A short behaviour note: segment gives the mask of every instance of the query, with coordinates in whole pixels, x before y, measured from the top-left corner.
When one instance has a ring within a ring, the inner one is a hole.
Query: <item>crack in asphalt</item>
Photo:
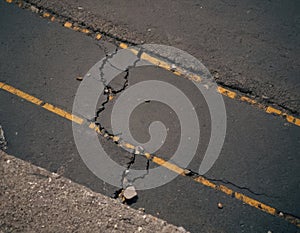
[[[35,7],[36,10],[34,12],[42,16],[43,13],[46,12],[50,13],[56,17],[60,23],[64,23],[67,21],[73,23],[71,24],[76,24],[91,31],[92,32],[86,35],[94,35],[98,33],[102,35],[107,38],[107,40],[119,48],[119,43],[122,42],[126,43],[131,46],[135,46],[142,43],[129,40],[130,39],[124,38],[119,36],[114,33],[109,32],[114,29],[112,27],[106,31],[102,29],[97,27],[97,24],[93,24],[89,25],[82,20],[77,19],[72,16],[67,16],[63,13],[59,13],[59,10],[51,9],[51,5],[47,6],[42,5],[42,1],[36,2],[29,0],[15,0],[14,2],[19,5],[23,8],[28,9],[32,11],[31,6]],[[222,87],[227,87],[231,89],[240,93],[248,95],[250,97],[254,97],[260,100],[260,102],[271,104],[277,106],[288,113],[295,114],[297,117],[300,114],[298,110],[285,106],[284,102],[282,103],[276,103],[278,102],[263,98],[261,95],[257,95],[254,91],[250,90],[246,87],[235,85],[227,84],[219,80],[214,77],[215,81]],[[77,10],[79,13],[78,9]]]
[[[140,61],[142,53],[146,50],[141,47],[137,55],[138,59],[136,59],[134,63],[125,70],[121,70],[110,63],[112,62],[108,61],[115,56],[119,50],[116,48],[113,53],[109,53],[102,48],[104,50],[106,57],[103,62],[99,68],[100,74],[100,80],[104,86],[104,94],[106,98],[101,104],[100,108],[96,111],[94,119],[94,123],[100,128],[100,131],[107,135],[111,138],[118,136],[104,128],[98,120],[101,113],[105,110],[106,106],[110,101],[111,96],[113,96],[122,92],[128,87],[129,81],[130,69],[136,67],[137,62]],[[149,173],[149,168],[151,159],[147,158],[146,169],[146,173],[138,177],[133,178],[132,180],[128,180],[127,178],[131,168],[134,164],[136,159],[136,155],[143,154],[144,151],[141,151],[140,146],[136,146],[132,151],[130,151],[131,156],[130,161],[126,164],[126,168],[123,172],[121,178],[121,186],[122,188],[115,191],[113,198],[119,198],[121,194],[128,185],[132,185],[136,180],[140,179],[144,179]],[[111,87],[109,83],[106,83],[104,76],[103,69],[106,64],[109,64],[116,69],[125,72],[124,81],[123,85],[120,89],[116,90]],[[264,193],[259,193],[254,191],[247,187],[238,185],[230,181],[221,179],[215,179],[200,175],[198,173],[188,169],[184,169],[186,170],[185,176],[189,177],[190,176],[194,178],[197,177],[202,177],[210,181],[220,182],[224,184],[229,184],[240,190],[246,190],[250,193],[256,196],[264,196],[274,198],[274,196],[271,196]],[[252,94],[252,92],[245,89],[241,89],[237,88],[241,92],[247,94]],[[120,137],[119,140],[113,142],[121,147],[122,147],[122,140]]]
[[[104,90],[104,94],[107,98],[101,103],[101,107],[96,111],[93,121],[99,128],[101,132],[108,136],[113,137],[117,136],[105,129],[98,120],[101,112],[105,110],[106,103],[109,103],[111,96],[115,95],[122,92],[127,88],[128,85],[129,69],[135,67],[136,63],[140,60],[140,56],[143,51],[143,48],[140,49],[138,58],[133,65],[129,67],[125,70],[124,83],[122,87],[118,90],[113,89],[109,84],[106,84],[106,81],[103,77],[103,68],[107,62],[113,67],[119,69],[112,65],[109,61],[118,51],[119,46],[118,42],[124,42],[131,45],[137,45],[137,44],[122,38],[115,36],[108,32],[111,30],[105,31],[100,31],[88,25],[84,22],[78,21],[60,14],[58,14],[51,9],[33,3],[27,0],[23,1],[23,3],[27,3],[22,7],[26,8],[30,8],[31,5],[37,8],[40,15],[46,11],[60,18],[61,22],[69,21],[73,24],[77,24],[92,31],[94,34],[99,32],[105,36],[106,36],[111,38],[115,40],[109,41],[117,47],[113,53],[109,54],[105,47],[103,47],[97,43],[95,44],[105,52],[106,56],[100,68],[99,67],[101,81],[105,86]],[[251,193],[258,196],[262,196],[271,197],[264,193],[259,193],[252,191],[249,187],[240,186],[228,180],[216,179],[209,178],[202,175],[202,176],[193,171],[188,170],[191,172],[186,176],[198,176],[206,178],[207,180],[220,182],[224,184],[229,184],[237,188],[242,190],[246,190]],[[223,87],[226,87],[244,94],[253,96],[256,98],[261,98],[260,96],[254,95],[252,91],[247,88],[234,85],[230,85],[223,82],[216,80],[217,84]],[[122,175],[122,185],[127,172],[135,162],[136,152],[131,152],[132,156],[130,160],[127,164],[127,168]],[[282,105],[274,102],[268,99],[264,99],[264,101],[270,104],[274,104],[294,114],[299,114],[299,112]],[[7,142],[6,142],[1,125],[0,127],[0,149],[6,149]],[[149,165],[151,160],[147,159],[146,169],[147,173],[142,176],[136,178],[132,180],[133,182],[138,179],[143,179],[149,172]],[[118,141],[114,143],[119,144]],[[168,60],[167,58],[163,57],[163,58]]]
[[[137,55],[137,58],[132,65],[128,66],[125,70],[122,70],[112,64],[109,60],[115,56],[119,50],[116,48],[113,53],[109,53],[103,48],[98,44],[97,44],[105,53],[105,58],[99,68],[100,74],[100,80],[104,86],[104,91],[103,95],[106,96],[105,100],[101,104],[101,105],[95,113],[95,118],[94,116],[93,122],[99,127],[100,131],[104,133],[104,138],[106,134],[111,138],[118,136],[109,131],[103,126],[99,120],[100,114],[105,110],[106,106],[110,101],[112,96],[114,96],[124,91],[129,85],[129,81],[130,69],[134,68],[141,59],[141,54],[145,51],[141,48]],[[130,161],[126,164],[126,168],[123,172],[121,178],[121,189],[115,191],[114,198],[118,198],[122,192],[127,186],[132,184],[136,180],[145,178],[149,173],[150,160],[147,158],[146,167],[146,173],[138,177],[136,177],[131,180],[127,179],[129,172],[131,167],[135,162],[136,155],[141,154],[144,150],[138,145],[135,149],[130,152],[131,156]],[[110,65],[114,68],[120,71],[125,72],[124,78],[124,83],[120,89],[116,90],[110,85],[104,77],[103,70],[106,64]],[[113,142],[121,147],[122,147],[121,138],[118,139],[118,140]]]
[[[194,178],[201,177],[206,179],[207,180],[215,182],[219,182],[225,184],[229,184],[233,186],[238,189],[242,190],[246,190],[250,193],[256,196],[263,196],[271,198],[278,198],[280,197],[276,196],[269,195],[265,193],[259,193],[254,191],[247,187],[238,185],[232,182],[227,180],[210,178],[204,175],[201,175],[198,173],[186,168],[185,171],[185,176],[191,177]]]
[[[220,182],[224,184],[229,184],[241,190],[247,190],[248,192],[257,196],[263,196],[273,198],[279,198],[276,196],[271,196],[267,194],[263,193],[259,193],[254,191],[247,187],[238,185],[232,182],[227,180],[228,179],[218,179],[208,178],[207,176],[203,176],[203,175],[201,176],[210,181]]]
[[[226,84],[225,82],[217,80],[214,76],[214,78],[219,86],[227,88],[234,91],[238,91],[238,92],[255,99],[259,99],[259,103],[263,103],[266,105],[274,105],[279,107],[283,110],[287,111],[287,112],[297,116],[299,116],[300,112],[298,110],[292,109],[284,105],[284,103],[292,102],[295,101],[299,101],[297,100],[288,100],[283,102],[283,104],[277,103],[276,102],[271,100],[269,97],[261,96],[257,95],[254,91],[251,90],[246,87],[241,87],[237,85],[233,84]]]

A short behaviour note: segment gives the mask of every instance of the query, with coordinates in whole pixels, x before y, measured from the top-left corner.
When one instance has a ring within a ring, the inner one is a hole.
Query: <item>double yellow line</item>
[[[223,185],[219,185],[212,182],[201,176],[194,177],[191,177],[194,181],[203,185],[219,191],[227,195],[239,200],[248,205],[267,213],[281,218],[299,227],[300,227],[300,219],[296,217],[283,212],[249,197],[241,193],[235,191]],[[79,117],[67,112],[60,108],[56,107],[9,85],[4,83],[0,82],[0,88],[8,92],[28,101],[64,118],[81,125],[86,121]],[[283,118],[288,122],[297,126],[300,126],[300,119],[288,114],[285,112],[270,106],[265,105],[247,96],[241,95],[237,92],[219,86],[216,91],[223,95],[232,99],[236,99],[250,104],[266,112],[266,113],[279,116]],[[201,82],[201,77],[196,75],[190,74],[190,76],[186,77],[186,72],[178,67],[174,72],[171,65],[146,53],[142,53],[141,58],[164,69],[168,70],[179,76],[183,76],[191,80],[198,82]],[[148,159],[155,163],[183,176],[187,176],[185,170],[176,165],[148,153],[142,154]],[[84,27],[73,25],[71,22],[65,21],[63,23],[64,27],[89,35],[94,35],[94,39],[99,40],[103,37],[100,33],[95,33]],[[119,138],[116,136],[110,136],[100,131],[99,127],[92,123],[88,127],[107,138],[109,138],[115,142],[118,142]],[[62,22],[62,20],[57,18],[55,15],[44,11],[41,16],[48,19],[53,22],[53,21]],[[119,43],[119,48],[128,49],[135,54],[137,54],[137,50],[130,48],[126,43]],[[22,0],[5,0],[9,3],[16,2],[20,8],[24,5]],[[134,146],[128,143],[124,143],[120,146],[128,148],[135,148]]]
[[[229,196],[239,200],[246,204],[267,213],[281,218],[299,227],[300,227],[300,219],[296,217],[283,212],[261,202],[247,196],[241,193],[235,191],[223,185],[219,185],[210,181],[202,176],[190,176],[194,181],[203,185],[219,191]],[[84,125],[84,122],[88,122],[84,119],[68,112],[60,108],[56,107],[20,90],[2,82],[0,82],[0,89],[1,89],[19,97],[27,101],[53,113],[70,121],[72,121],[80,125]],[[153,162],[170,170],[182,176],[187,176],[187,171],[180,167],[154,155],[147,153],[140,154]],[[100,130],[98,126],[91,122],[88,127],[94,130],[102,136],[106,138],[110,139],[117,143],[119,142],[120,138],[116,136],[111,136]],[[135,146],[129,143],[123,143],[118,144],[119,146],[131,149],[135,148]]]

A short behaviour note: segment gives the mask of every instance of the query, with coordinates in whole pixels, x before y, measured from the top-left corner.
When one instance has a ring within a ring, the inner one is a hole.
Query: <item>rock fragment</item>
[[[134,186],[129,186],[124,190],[123,195],[126,200],[128,200],[132,199],[137,196],[137,194],[136,190]]]
[[[221,204],[219,201],[218,206],[218,208],[221,209],[223,208],[222,202]]]

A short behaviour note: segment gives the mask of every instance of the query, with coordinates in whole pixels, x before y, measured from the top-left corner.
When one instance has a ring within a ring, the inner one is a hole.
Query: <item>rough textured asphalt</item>
[[[0,228],[1,232],[104,232],[163,232],[167,233],[176,232],[187,232],[182,228],[177,228],[155,217],[149,215],[145,215],[142,211],[137,211],[125,206],[112,199],[98,193],[93,192],[89,189],[74,183],[67,179],[21,160],[6,154],[0,150],[0,173],[2,178],[0,181],[0,217]]]
[[[0,63],[1,81],[5,82],[66,110],[71,111],[74,97],[79,84],[75,77],[84,75],[90,67],[104,56],[106,51],[113,51],[114,45],[103,42],[96,42],[87,36],[68,30],[55,23],[51,23],[31,13],[1,2],[0,22],[1,26],[1,54]],[[279,209],[299,216],[299,154],[298,150],[300,139],[299,128],[286,123],[281,119],[263,112],[240,102],[224,99],[227,107],[228,123],[227,137],[220,157],[206,176],[224,182],[229,181],[236,186],[226,184],[234,189]],[[281,219],[271,216],[218,192],[202,186],[184,177],[177,177],[174,181],[156,189],[138,192],[139,200],[131,206],[145,208],[146,212],[156,215],[176,225],[181,225],[193,232],[268,232],[297,232],[297,228]],[[59,172],[77,182],[85,185],[98,192],[111,196],[117,189],[96,178],[85,166],[78,155],[72,134],[71,123],[1,90],[0,107],[0,120],[8,141],[8,152],[51,171]],[[148,68],[130,70],[129,85],[134,83],[140,78],[160,78],[171,79],[174,75],[159,69]],[[123,164],[129,160],[129,155],[113,144],[101,140],[104,146],[113,158]],[[190,165],[190,169],[197,170],[202,153],[200,148],[199,154]],[[187,90],[191,88],[188,80],[178,80],[174,83]],[[155,114],[155,105],[146,107],[151,112]],[[217,209],[217,202],[223,203],[224,209]],[[137,116],[146,117],[142,112],[136,111]],[[137,132],[136,136],[143,138],[142,132]],[[107,116],[103,116],[103,122],[109,120]],[[105,114],[110,110],[108,105]],[[175,141],[178,135],[174,134]],[[197,95],[191,98],[197,99]]]
[[[299,67],[299,26],[300,19],[299,15],[300,3],[296,0],[287,1],[275,0],[271,1],[265,0],[249,0],[241,1],[235,0],[175,1],[171,0],[161,1],[134,0],[122,2],[116,0],[110,1],[105,0],[101,1],[88,0],[83,2],[76,0],[62,1],[30,0],[28,1],[44,8],[48,8],[59,14],[78,22],[86,22],[94,28],[114,36],[139,43],[143,42],[170,45],[186,51],[202,61],[215,76],[216,80],[221,84],[250,95],[269,103],[273,103],[299,115],[300,104]],[[84,10],[77,10],[81,6]]]

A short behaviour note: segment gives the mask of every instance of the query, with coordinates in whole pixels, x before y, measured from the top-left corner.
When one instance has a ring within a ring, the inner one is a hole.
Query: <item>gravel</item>
[[[9,155],[0,150],[0,232],[166,232],[187,232],[181,227],[175,227],[162,220],[129,207],[113,199],[94,192],[89,189],[59,175],[38,167]]]

